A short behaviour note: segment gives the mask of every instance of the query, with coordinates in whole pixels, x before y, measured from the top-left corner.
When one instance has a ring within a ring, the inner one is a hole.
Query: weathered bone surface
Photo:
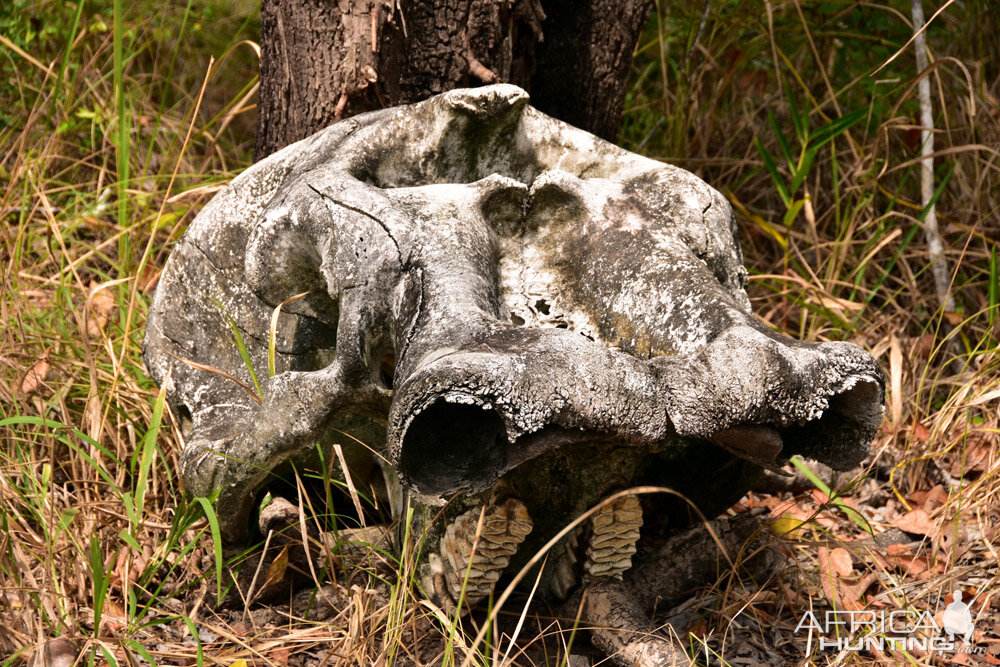
[[[730,207],[718,192],[683,170],[632,154],[532,109],[524,92],[508,84],[445,93],[418,104],[353,117],[294,144],[249,169],[204,207],[167,262],[149,314],[144,354],[151,372],[187,426],[182,472],[188,493],[217,496],[220,524],[229,539],[246,533],[253,502],[277,467],[321,445],[340,444],[353,481],[363,487],[378,482],[381,467],[396,510],[404,496],[430,507],[457,493],[472,501],[450,505],[453,518],[485,503],[487,495],[523,501],[535,526],[520,551],[536,547],[606,494],[638,482],[672,486],[712,513],[736,499],[756,472],[797,452],[844,470],[863,458],[882,416],[883,376],[872,357],[851,344],[798,342],[770,331],[752,316],[744,287],[746,276]],[[616,573],[630,551],[624,543],[608,556],[591,543],[578,558],[593,569],[605,558]],[[274,308],[303,291],[308,295],[282,307],[273,324],[275,375],[268,375],[268,345]]]

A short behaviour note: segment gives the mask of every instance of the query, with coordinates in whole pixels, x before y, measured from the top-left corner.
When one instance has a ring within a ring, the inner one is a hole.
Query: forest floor
[[[925,232],[931,208],[921,199],[919,101],[908,4],[820,3],[708,3],[653,16],[638,48],[619,143],[691,170],[722,190],[733,205],[751,278],[748,289],[755,312],[768,326],[801,340],[848,340],[868,350],[887,372],[886,417],[864,465],[848,474],[809,476],[790,463],[794,486],[773,480],[741,499],[726,516],[753,516],[782,556],[766,577],[743,581],[725,571],[655,618],[702,664],[1000,664],[1000,262],[997,254],[1000,159],[1000,22],[989,2],[950,3],[927,29],[933,65],[927,70],[935,121],[934,206],[950,278],[943,294],[932,278]],[[59,4],[16,0],[0,14],[0,417],[0,665],[391,665],[599,665],[581,628],[521,593],[458,619],[437,613],[412,587],[412,564],[377,545],[377,527],[330,548],[308,516],[313,567],[299,568],[295,540],[223,548],[208,503],[184,496],[178,474],[181,432],[140,359],[146,309],[164,260],[197,211],[250,161],[256,87],[256,17],[237,3],[168,4],[115,16],[112,0]],[[958,590],[975,625],[968,646],[933,643]],[[889,618],[907,624],[908,646],[893,645]]]

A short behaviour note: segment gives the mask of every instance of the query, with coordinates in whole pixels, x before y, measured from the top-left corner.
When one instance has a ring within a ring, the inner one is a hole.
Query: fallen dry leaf
[[[961,324],[966,317],[963,313],[955,311],[944,311],[943,314],[944,318],[949,324],[953,326],[957,326]]]
[[[124,627],[127,622],[127,617],[123,608],[111,599],[106,599],[104,605],[103,612],[101,618],[101,623],[104,628],[113,633],[117,633]]]
[[[954,521],[943,525],[937,536],[938,545],[946,559],[953,562],[967,552],[972,546],[968,539],[968,532],[964,523],[960,521]]]
[[[742,514],[748,512],[752,506],[745,500],[738,501],[729,508],[731,511],[737,514]]]
[[[934,334],[925,334],[913,340],[912,339],[910,348],[915,356],[922,359],[928,359],[934,350],[935,342],[935,338]]]
[[[863,609],[866,605],[864,594],[868,587],[878,580],[878,575],[872,572],[858,578],[853,582],[845,577],[840,575],[840,571],[852,572],[849,553],[840,547],[831,551],[826,547],[819,547],[817,554],[819,563],[820,577],[824,594],[828,601],[837,608],[846,610],[855,611]],[[846,556],[847,563],[843,562]]]
[[[853,565],[851,557],[846,549],[838,547],[829,552],[829,560],[835,572],[842,577],[846,577],[851,575],[853,571]]]
[[[804,525],[805,522],[788,514],[784,514],[771,521],[769,528],[772,534],[780,536],[788,534]]]
[[[70,667],[75,664],[79,651],[75,643],[67,638],[62,637],[50,639],[36,649],[29,663],[29,667]]]
[[[929,575],[929,567],[927,558],[924,556],[899,555],[897,556],[888,556],[889,562],[895,565],[910,577],[918,579],[926,579]]]
[[[969,436],[964,452],[964,456],[960,453],[956,455],[949,471],[952,476],[957,478],[966,476],[972,473],[979,474],[984,472],[990,468],[992,464],[995,450],[995,446],[984,434],[974,433]]]
[[[759,505],[767,507],[773,516],[780,517],[792,517],[802,522],[810,522],[815,523],[824,528],[833,530],[836,526],[836,522],[829,513],[817,511],[803,506],[794,500],[785,500],[769,497],[761,501]]]
[[[864,609],[867,605],[865,598],[865,593],[870,586],[878,581],[878,575],[872,571],[867,574],[860,577],[853,583],[845,580],[840,580],[838,584],[843,596],[845,608],[857,611]]]
[[[706,622],[703,619],[699,620],[692,626],[688,630],[689,634],[699,638],[704,638],[709,634]]]
[[[782,500],[773,496],[767,496],[760,500],[757,504],[770,510],[771,514],[776,516],[780,515],[797,506],[796,502],[793,500]]]
[[[126,589],[134,583],[137,577],[143,573],[147,566],[150,553],[136,553],[133,547],[120,550],[118,554],[115,566],[111,573],[110,583],[113,588]],[[143,546],[145,552],[149,547]]]
[[[289,564],[289,546],[285,545],[275,559],[268,567],[265,580],[265,587],[275,585],[283,580]]]
[[[101,335],[115,306],[115,299],[110,289],[101,289],[101,285],[92,280],[89,286],[91,295],[88,299],[88,320],[87,329],[89,334],[96,337]]]
[[[270,652],[267,657],[274,665],[289,665],[290,650],[287,648],[277,648]]]
[[[929,491],[922,507],[928,512],[930,512],[945,504],[948,498],[948,493],[941,484],[937,484]]]
[[[139,279],[139,288],[144,294],[149,292],[157,285],[160,275],[160,270],[151,266],[147,265],[144,269]]]
[[[20,392],[25,395],[35,392],[42,384],[46,380],[51,369],[48,359],[48,352],[44,352],[42,356],[28,372],[23,379],[20,385]]]
[[[830,550],[826,547],[819,547],[818,552],[818,557],[821,583],[824,594],[828,601],[836,608],[841,606],[837,595],[836,584],[837,576],[830,563]]]
[[[912,431],[915,438],[920,441],[925,443],[929,441],[931,436],[930,431],[927,426],[926,426],[918,420],[914,419],[912,427]]]
[[[886,547],[886,553],[891,556],[908,555],[912,550],[912,546],[905,544],[891,544]]]
[[[898,518],[895,523],[895,526],[904,532],[921,535],[927,535],[933,530],[934,525],[926,511],[921,508],[915,508]]]
[[[843,504],[861,514],[862,510],[861,506],[857,499],[851,496],[841,496],[839,499]]]

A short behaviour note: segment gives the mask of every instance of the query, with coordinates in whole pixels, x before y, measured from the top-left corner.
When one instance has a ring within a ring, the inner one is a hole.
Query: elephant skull
[[[382,480],[398,513],[404,499],[425,509],[451,502],[424,569],[427,585],[454,598],[462,587],[485,595],[500,574],[608,494],[638,483],[669,485],[712,514],[739,498],[756,473],[799,453],[844,470],[862,460],[882,417],[883,375],[870,355],[848,343],[804,343],[774,333],[753,317],[744,288],[746,275],[730,207],[720,193],[684,170],[633,154],[532,109],[524,92],[510,84],[447,92],[418,104],[371,113],[342,121],[275,154],[241,174],[200,212],[168,260],[150,310],[145,347],[147,365],[187,429],[182,461],[186,491],[199,496],[218,492],[217,513],[226,537],[245,535],[254,503],[275,470],[318,445],[341,444],[342,463],[355,480]],[[606,505],[572,536],[546,579],[550,592],[562,594],[580,578],[620,574],[629,564],[648,503],[626,496]]]

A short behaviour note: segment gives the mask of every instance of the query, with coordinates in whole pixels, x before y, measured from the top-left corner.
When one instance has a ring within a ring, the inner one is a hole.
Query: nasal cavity
[[[503,422],[495,411],[473,405],[449,403],[441,399],[415,416],[404,436],[400,456],[400,469],[419,492],[437,495],[446,495],[461,489],[477,491],[492,485],[504,470],[508,442]]]

